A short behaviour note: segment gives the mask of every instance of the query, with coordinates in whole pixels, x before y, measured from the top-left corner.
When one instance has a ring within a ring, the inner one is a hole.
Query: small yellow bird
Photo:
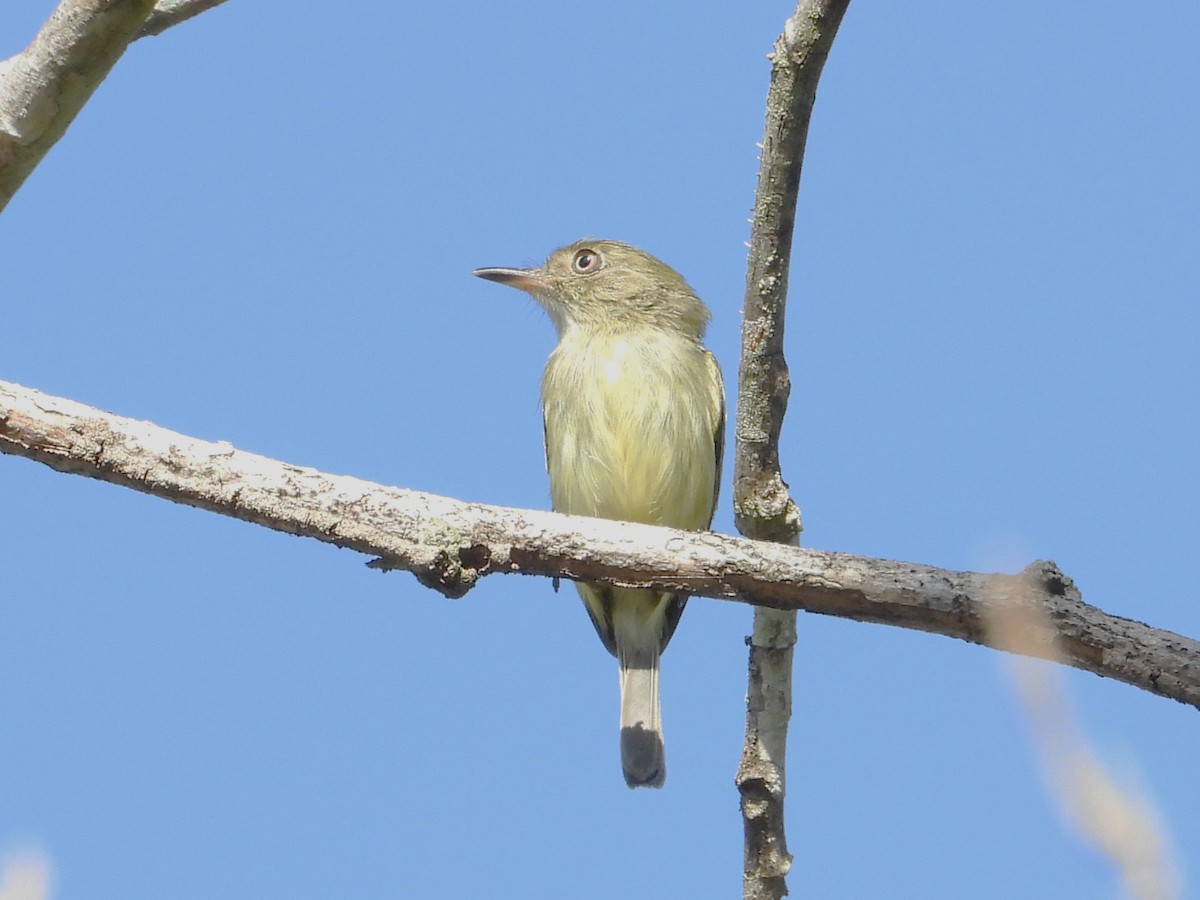
[[[477,268],[474,275],[526,291],[543,306],[557,329],[558,343],[545,368],[541,390],[552,507],[559,512],[696,530],[709,528],[717,500],[724,444],[725,402],[720,368],[701,340],[711,315],[679,273],[646,252],[617,241],[588,239],[556,250],[540,268]],[[577,582],[577,588],[605,647],[618,658],[621,695],[621,761],[627,785],[661,787],[666,777],[659,700],[659,657],[675,630],[688,598],[669,592]]]

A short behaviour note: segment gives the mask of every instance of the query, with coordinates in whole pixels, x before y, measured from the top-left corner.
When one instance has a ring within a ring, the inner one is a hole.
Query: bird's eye
[[[573,258],[572,267],[575,272],[581,274],[589,274],[599,269],[601,265],[601,257],[596,251],[589,249],[583,249],[576,252]]]

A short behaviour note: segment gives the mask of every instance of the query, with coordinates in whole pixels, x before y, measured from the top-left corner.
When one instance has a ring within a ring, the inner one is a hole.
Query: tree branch
[[[739,531],[748,537],[797,545],[801,526],[800,511],[790,497],[780,471],[778,445],[790,387],[783,342],[790,256],[803,155],[819,77],[849,0],[800,0],[771,53],[772,68],[750,246],[744,307],[734,474],[734,513]],[[743,896],[749,900],[777,900],[787,894],[785,878],[791,866],[784,824],[787,727],[791,713],[792,654],[796,638],[796,613],[757,608],[750,645],[746,738],[737,776],[745,829]]]
[[[27,457],[62,472],[88,476],[170,500],[376,556],[376,568],[407,570],[448,596],[461,597],[485,574],[510,573],[572,578],[670,590],[788,610],[800,610],[915,629],[1009,650],[1007,639],[993,637],[986,626],[986,612],[1035,605],[1054,624],[1056,652],[1069,664],[1200,708],[1200,642],[1103,612],[1083,602],[1075,585],[1050,562],[1037,562],[1018,575],[981,574],[782,545],[711,533],[692,533],[652,526],[484,505],[327,474],[238,450],[224,442],[207,442],[0,380],[0,453]]]
[[[226,0],[159,0],[153,11],[137,34],[136,38],[158,35],[167,29],[226,2]]]
[[[796,205],[806,139],[819,76],[849,0],[801,0],[770,55],[772,68],[750,246],[743,323],[743,348],[739,372],[739,398],[736,427],[737,452],[734,476],[734,510],[740,532],[765,540],[793,542],[801,529],[799,514],[781,478],[778,451],[779,438],[791,384],[783,352],[784,323]]]
[[[61,136],[125,50],[154,7],[154,0],[63,0],[25,51],[0,63],[0,211],[40,161]]]
[[[26,50],[0,63],[0,212],[62,135],[129,45],[137,37],[156,34],[225,0],[164,0],[156,6],[154,0],[62,0]]]

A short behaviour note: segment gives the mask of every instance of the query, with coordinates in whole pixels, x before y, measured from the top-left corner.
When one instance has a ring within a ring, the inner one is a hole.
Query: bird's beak
[[[523,269],[519,268],[491,267],[475,269],[472,274],[478,277],[510,286],[534,295],[538,295],[545,292],[548,287],[540,268]]]

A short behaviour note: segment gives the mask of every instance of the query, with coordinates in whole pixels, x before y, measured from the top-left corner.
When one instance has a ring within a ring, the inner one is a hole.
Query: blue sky
[[[585,234],[640,244],[682,271],[714,311],[709,341],[734,389],[744,266],[770,49],[790,5],[359,3],[335,10],[233,1],[130,51],[0,218],[4,289],[0,378],[297,464],[482,502],[546,508],[537,384],[554,332],[534,303],[469,276],[474,266],[526,264]],[[740,891],[741,827],[733,784],[743,729],[748,606],[694,599],[664,660],[663,694],[669,777],[663,792],[626,790],[617,764],[617,676],[573,593],[532,578],[492,576],[462,601],[448,602],[401,573],[376,574],[356,555],[0,456],[0,847],[41,846],[53,860],[58,898],[328,897],[729,898]],[[792,270],[787,345],[795,385],[781,455],[811,546],[960,568],[1015,568],[1052,557],[1098,607],[1195,637],[1200,353],[1199,6],[1175,0],[1133,15],[1126,5],[1065,2],[852,4],[826,69],[809,139]],[[802,615],[796,658],[788,811],[795,897],[1115,897],[1109,865],[1060,826],[995,652],[942,637]],[[1066,672],[1065,681],[1100,755],[1157,801],[1193,897],[1200,838],[1197,711],[1085,673]],[[0,58],[23,48],[53,4],[16,0],[0,5]],[[727,473],[715,528],[732,532]]]

